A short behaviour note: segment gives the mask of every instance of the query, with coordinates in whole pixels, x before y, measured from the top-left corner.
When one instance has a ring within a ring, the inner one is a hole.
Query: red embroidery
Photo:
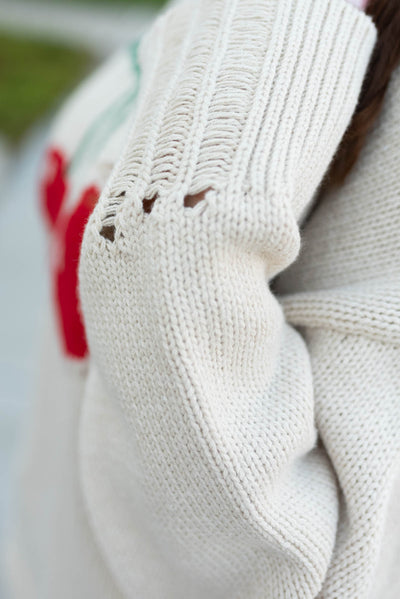
[[[66,159],[61,151],[55,148],[50,148],[47,153],[46,160],[46,172],[41,184],[40,195],[42,203],[42,208],[50,226],[54,226],[66,195],[67,189],[66,172],[67,164]]]
[[[68,186],[65,174],[67,161],[60,150],[52,149],[48,154],[49,167],[42,185],[42,200],[46,216],[52,226],[51,253],[53,295],[56,307],[56,312],[65,352],[68,356],[82,359],[88,355],[88,346],[79,303],[78,284],[78,270],[80,251],[84,230],[91,213],[96,205],[100,192],[94,184],[84,189],[78,202],[69,210],[63,204]]]

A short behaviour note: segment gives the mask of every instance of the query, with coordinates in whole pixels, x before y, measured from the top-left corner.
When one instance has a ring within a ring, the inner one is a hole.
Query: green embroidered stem
[[[135,74],[135,81],[133,89],[127,91],[109,106],[100,114],[86,131],[71,160],[68,170],[69,175],[76,172],[78,168],[93,160],[115,130],[128,118],[138,94],[140,86],[141,71],[138,59],[138,48],[140,40],[136,40],[129,48],[132,60],[132,67]]]

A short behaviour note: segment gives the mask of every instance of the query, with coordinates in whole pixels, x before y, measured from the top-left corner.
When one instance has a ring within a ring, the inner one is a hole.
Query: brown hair
[[[358,104],[354,114],[333,160],[325,176],[320,190],[338,186],[343,183],[354,166],[366,141],[368,134],[381,111],[393,71],[400,62],[400,0],[370,0],[366,11],[372,18],[377,28],[378,37],[363,84]]]

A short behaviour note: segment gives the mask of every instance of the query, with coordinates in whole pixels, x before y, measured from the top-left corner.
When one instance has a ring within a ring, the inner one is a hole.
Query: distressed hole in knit
[[[115,226],[112,221],[114,220],[117,206],[121,201],[116,202],[115,199],[112,205],[113,209],[111,214],[108,214],[104,221],[105,221],[100,231],[100,235],[104,238],[114,243],[115,237]],[[122,191],[115,197],[117,200],[126,196],[126,191]]]
[[[107,226],[103,226],[100,232],[100,235],[106,239],[107,239],[112,242],[114,242],[115,238],[115,226],[113,225],[109,225]]]
[[[143,199],[142,203],[143,205],[143,209],[145,213],[151,213],[153,207],[155,202],[158,198],[158,197],[157,193],[153,198],[147,199]]]
[[[184,207],[194,208],[199,202],[204,200],[205,199],[205,195],[212,189],[210,188],[209,188],[205,190],[197,193],[198,194],[190,194],[185,196],[184,201]]]

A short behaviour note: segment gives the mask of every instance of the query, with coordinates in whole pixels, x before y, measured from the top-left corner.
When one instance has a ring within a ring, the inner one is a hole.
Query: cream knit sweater
[[[341,190],[326,196],[302,232],[301,225],[354,111],[377,34],[371,19],[343,0],[200,0],[177,4],[158,19],[138,46],[142,80],[137,105],[118,145],[115,164],[86,227],[79,262],[79,287],[90,357],[78,363],[61,355],[51,327],[41,386],[33,413],[17,494],[16,523],[8,545],[7,568],[12,598],[130,599],[391,599],[400,596],[399,554],[400,444],[400,146],[400,73],[396,73],[385,109],[352,176]],[[185,207],[185,196],[209,190],[195,208]]]

